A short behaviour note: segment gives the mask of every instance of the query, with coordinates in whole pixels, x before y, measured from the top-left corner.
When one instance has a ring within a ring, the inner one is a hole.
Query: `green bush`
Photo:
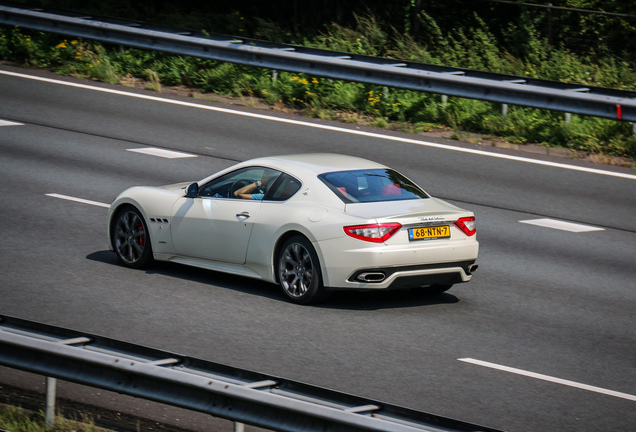
[[[23,33],[20,28],[15,27],[11,29],[5,28],[0,28],[1,32],[0,45],[0,58],[11,60],[21,63],[27,66],[46,67],[50,66],[49,60],[50,56],[49,52],[49,48],[45,35],[41,33],[33,33],[34,37],[29,33]]]

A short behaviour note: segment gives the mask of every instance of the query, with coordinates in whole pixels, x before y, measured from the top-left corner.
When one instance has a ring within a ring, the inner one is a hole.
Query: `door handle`
[[[237,214],[236,213],[236,217],[241,218],[246,218],[246,219],[250,217],[250,216],[249,212],[242,212]]]

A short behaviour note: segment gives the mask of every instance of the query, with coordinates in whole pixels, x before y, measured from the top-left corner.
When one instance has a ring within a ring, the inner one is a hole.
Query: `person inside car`
[[[235,191],[234,194],[237,198],[260,200],[263,199],[265,192],[265,186],[261,180],[249,184]]]

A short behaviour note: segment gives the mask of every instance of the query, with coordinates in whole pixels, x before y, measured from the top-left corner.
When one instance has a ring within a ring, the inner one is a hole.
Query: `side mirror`
[[[192,183],[187,187],[186,196],[187,197],[194,198],[198,196],[199,192],[198,183]]]

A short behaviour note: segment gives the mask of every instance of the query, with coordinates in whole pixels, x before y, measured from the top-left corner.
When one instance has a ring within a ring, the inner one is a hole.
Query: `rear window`
[[[417,199],[430,197],[423,190],[399,173],[390,169],[374,169],[370,170],[359,170],[332,172],[319,175],[319,179],[324,183],[346,203],[359,202],[374,202]]]

